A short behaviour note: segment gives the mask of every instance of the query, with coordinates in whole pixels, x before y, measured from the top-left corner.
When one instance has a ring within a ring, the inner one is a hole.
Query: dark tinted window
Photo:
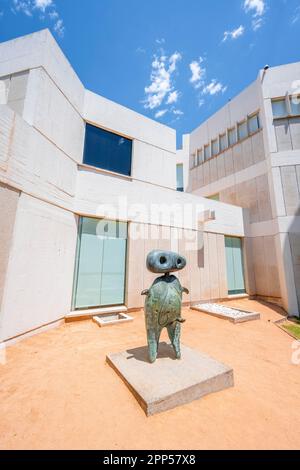
[[[83,163],[107,170],[130,176],[131,172],[132,141],[128,139],[118,135],[88,124],[86,124],[86,128],[85,143]]]

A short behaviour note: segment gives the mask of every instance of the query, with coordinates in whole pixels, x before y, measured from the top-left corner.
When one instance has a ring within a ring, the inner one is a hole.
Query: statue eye
[[[182,261],[179,257],[177,260],[177,266],[180,266],[182,263]]]
[[[167,260],[165,256],[161,256],[160,259],[160,264],[165,264]]]

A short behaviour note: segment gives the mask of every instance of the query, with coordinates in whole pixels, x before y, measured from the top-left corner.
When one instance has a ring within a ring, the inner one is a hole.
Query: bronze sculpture
[[[182,292],[189,293],[188,289],[182,287],[178,278],[170,273],[178,271],[182,269],[186,266],[186,259],[175,252],[155,250],[148,253],[146,264],[148,270],[154,273],[164,273],[164,275],[157,278],[149,289],[144,290],[141,294],[146,296],[144,309],[147,335],[149,358],[151,364],[156,360],[157,356],[159,341],[162,329],[166,327],[172,345],[177,359],[181,359],[180,344],[181,323],[185,321],[181,316]]]

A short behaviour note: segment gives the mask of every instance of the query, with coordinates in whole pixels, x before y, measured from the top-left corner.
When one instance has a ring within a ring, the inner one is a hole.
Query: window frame
[[[203,147],[199,149],[197,149],[197,158],[198,166],[204,163],[204,158]],[[201,154],[201,159],[200,157]]]
[[[227,132],[223,132],[225,133],[219,134],[219,150],[220,152],[218,153],[221,153],[227,150],[228,148],[228,139]],[[223,137],[225,137],[225,146],[222,150],[221,142]]]
[[[204,144],[204,162],[208,161],[211,157],[211,146],[210,144],[206,144],[205,146]],[[210,156],[206,157],[206,149],[208,149],[209,155]]]
[[[211,140],[211,158],[217,156],[220,152],[219,144],[219,140],[218,137],[216,138]],[[214,144],[218,145],[217,146],[216,151],[216,153],[214,153]]]
[[[91,311],[101,308],[106,308],[120,306],[126,303],[128,280],[128,267],[129,245],[129,234],[130,222],[127,220],[113,219],[91,215],[76,215],[77,235],[75,259],[73,277],[72,295],[71,304],[71,310],[79,312],[88,309]],[[81,255],[82,238],[84,219],[93,219],[98,223],[103,221],[116,224],[116,228],[120,224],[126,224],[125,233],[125,237],[112,237],[115,239],[119,238],[125,240],[125,262],[123,292],[123,298],[122,303],[107,304],[91,305],[87,307],[80,307],[76,306],[77,288],[78,288],[79,274]]]
[[[272,98],[271,100],[271,104],[273,119],[281,119],[289,117],[290,114],[289,113],[290,109],[288,108],[290,107],[287,103],[287,97],[285,96],[286,97],[276,98]],[[285,106],[285,114],[281,115],[282,116],[277,116],[274,114],[273,103],[277,103],[275,102],[284,102]],[[289,102],[289,98],[288,96],[288,100]]]
[[[135,140],[131,137],[111,130],[100,126],[92,122],[86,120],[84,121],[85,127],[84,142],[83,151],[83,156],[81,165],[91,168],[95,169],[98,171],[108,173],[119,176],[123,178],[127,178],[131,179],[132,177],[133,162],[134,154],[134,146]],[[86,141],[86,132],[87,126],[93,127],[109,134],[112,134],[116,136],[127,140],[131,142],[130,165],[129,174],[113,170],[99,166],[94,165],[90,163],[84,161],[85,157]]]
[[[255,112],[250,115],[248,115],[247,120],[248,132],[248,136],[250,136],[254,134],[260,130],[261,129],[260,114],[258,110],[257,112]],[[255,117],[257,118],[257,122],[258,126],[256,130],[255,131],[251,131],[250,128],[250,121]]]
[[[234,127],[228,128],[227,132],[228,140],[228,147],[231,147],[237,144],[238,143],[237,136],[237,126],[232,126]],[[230,138],[231,132],[234,132],[234,142],[232,143],[230,142]]]
[[[295,104],[291,102],[294,97],[294,95],[290,95],[289,97],[289,101],[290,115],[288,116],[296,117],[300,116],[300,98],[300,94],[297,94],[297,98],[299,102],[296,106],[298,106],[299,108],[299,112],[297,113],[293,113],[293,108],[291,107]]]
[[[240,142],[248,138],[249,136],[248,123],[247,119],[244,119],[244,120],[237,122],[237,142]],[[247,135],[242,137],[240,135],[239,128],[245,125],[245,127]]]
[[[183,163],[176,163],[176,191],[180,192],[184,192],[184,167]],[[179,187],[178,184],[178,170],[179,166],[181,168],[182,174],[181,173],[182,179],[182,186]]]

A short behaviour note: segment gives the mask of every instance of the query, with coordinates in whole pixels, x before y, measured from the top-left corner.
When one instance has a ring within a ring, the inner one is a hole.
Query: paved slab
[[[191,309],[205,313],[223,319],[228,320],[234,323],[238,323],[256,320],[260,320],[260,314],[256,312],[247,311],[238,309],[232,307],[228,307],[222,304],[206,303],[208,304],[199,304],[191,307]]]
[[[124,313],[109,313],[107,314],[103,314],[95,316],[92,317],[93,321],[99,325],[101,327],[105,327],[117,324],[119,324],[128,322],[133,321],[133,317],[130,316]]]
[[[182,360],[176,360],[171,346],[165,343],[160,343],[158,359],[151,365],[148,360],[148,347],[143,347],[127,350],[119,353],[107,355],[106,360],[110,366],[114,369],[123,380],[137,399],[147,416],[179,406],[200,398],[205,395],[225,389],[234,385],[233,370],[229,367],[215,360],[204,354],[183,345],[181,346]]]

